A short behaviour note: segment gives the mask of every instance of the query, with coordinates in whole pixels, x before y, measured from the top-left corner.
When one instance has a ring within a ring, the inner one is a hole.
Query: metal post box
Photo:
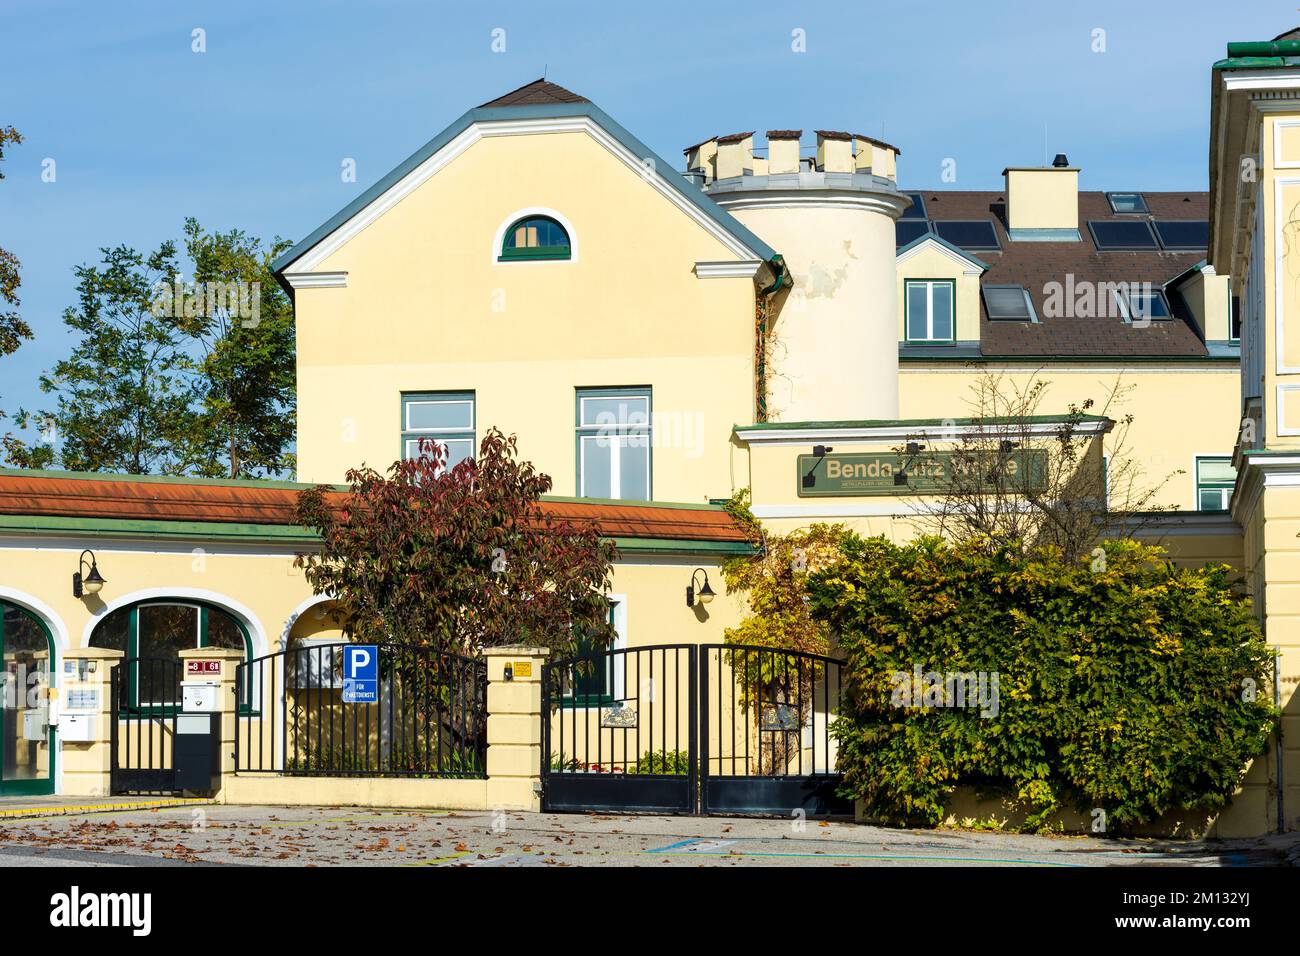
[[[96,735],[97,723],[97,715],[93,714],[73,713],[65,713],[58,726],[60,738],[66,742],[91,742],[98,739]]]
[[[176,731],[174,740],[175,784],[178,789],[206,793],[214,793],[220,789],[221,772],[220,759],[220,725],[221,715],[217,713],[182,713],[176,717]]]
[[[221,684],[217,681],[187,681],[182,684],[182,713],[214,713],[220,709],[219,693]]]

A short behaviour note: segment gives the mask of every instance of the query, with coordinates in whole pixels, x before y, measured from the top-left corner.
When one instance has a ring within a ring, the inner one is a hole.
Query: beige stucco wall
[[[788,204],[772,205],[719,195],[718,199],[732,214],[783,255],[794,282],[792,290],[780,300],[771,325],[768,376],[770,421],[798,421],[885,418],[897,418],[897,282],[894,266],[894,217],[883,212],[818,202],[800,197]]]
[[[753,417],[754,283],[750,277],[698,278],[694,263],[736,260],[721,242],[657,192],[644,172],[631,170],[585,132],[483,138],[314,268],[320,272],[347,272],[347,287],[296,290],[300,480],[336,481],[361,461],[383,469],[400,455],[400,396],[403,391],[473,390],[477,400],[477,435],[491,425],[520,435],[521,455],[554,478],[556,494],[575,495],[575,388],[607,386],[651,386],[656,428],[652,483],[655,499],[693,501],[730,494],[725,440],[731,426]],[[498,231],[528,207],[552,209],[569,224],[576,255],[572,261],[496,262]]]
[[[1108,414],[1117,420],[1130,413],[1134,419],[1128,433],[1128,456],[1138,465],[1148,485],[1169,479],[1153,504],[1177,506],[1185,510],[1196,510],[1195,461],[1196,456],[1231,456],[1237,431],[1240,382],[1237,367],[1182,364],[1117,367],[1052,365],[1041,368],[974,366],[953,363],[943,366],[904,365],[900,374],[901,412],[905,418],[939,418],[973,415],[971,387],[981,375],[1005,371],[1008,382],[1024,386],[1039,380],[1050,383],[1040,413],[1062,412],[1071,404],[1081,405],[1087,398],[1099,403],[1088,412],[1101,415],[1100,405],[1116,382],[1134,388]],[[1107,437],[1107,455],[1116,444],[1115,437]]]

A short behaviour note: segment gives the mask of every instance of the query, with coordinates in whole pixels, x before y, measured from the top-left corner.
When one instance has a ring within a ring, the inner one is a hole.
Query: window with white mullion
[[[475,455],[475,397],[473,393],[407,393],[402,395],[402,455],[410,460],[419,456],[421,441],[434,441],[445,453],[445,467],[449,468]]]
[[[577,493],[581,497],[639,500],[649,500],[651,491],[650,483],[651,453],[650,395],[648,390],[607,390],[594,389],[578,391],[577,428],[577,460],[578,470]]]
[[[952,342],[954,337],[954,291],[955,283],[951,280],[906,280],[905,285],[905,331],[907,340],[911,342]]]

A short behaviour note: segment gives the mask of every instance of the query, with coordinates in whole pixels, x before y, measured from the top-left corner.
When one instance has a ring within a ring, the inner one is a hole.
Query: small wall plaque
[[[601,708],[601,727],[628,729],[635,729],[638,725],[638,712],[636,708],[625,706],[622,701],[612,703],[608,708]]]
[[[512,666],[513,674],[516,679],[522,677],[532,677],[531,665],[532,661],[513,661]]]
[[[763,706],[761,725],[762,730],[781,731],[795,731],[800,728],[801,722],[797,713],[791,706],[783,704]]]

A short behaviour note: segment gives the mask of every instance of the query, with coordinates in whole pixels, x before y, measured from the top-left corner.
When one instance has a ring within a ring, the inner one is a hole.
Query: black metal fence
[[[110,752],[110,790],[114,793],[170,793],[176,790],[174,751],[177,717],[181,710],[181,686],[184,663],[176,658],[137,657],[124,659],[113,665],[110,680],[111,707]]]
[[[325,776],[486,777],[486,661],[410,645],[378,644],[378,677],[376,699],[368,703],[344,702],[343,652],[347,642],[293,647],[240,664],[236,670],[237,716],[235,745],[237,770]]]

